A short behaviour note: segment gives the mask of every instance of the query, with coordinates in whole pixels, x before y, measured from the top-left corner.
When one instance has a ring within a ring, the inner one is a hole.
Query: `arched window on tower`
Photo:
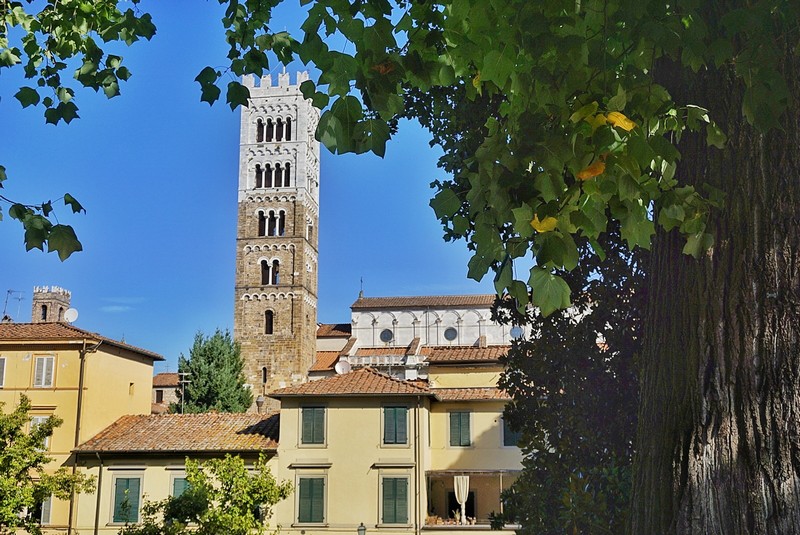
[[[267,367],[262,367],[261,373],[262,377],[262,384],[266,384],[267,382],[268,376],[268,372]],[[268,334],[272,334],[270,333],[265,333]]]
[[[269,142],[273,141],[274,133],[274,125],[272,119],[267,119],[265,135],[265,139],[268,143]]]
[[[270,211],[268,221],[268,236],[277,236],[277,219],[276,215],[274,211]]]
[[[278,224],[278,236],[284,236],[285,234],[286,220],[286,215],[284,211],[280,211],[279,213]]]
[[[258,211],[258,236],[266,236],[266,230],[267,218],[264,212]]]
[[[285,166],[283,183],[284,187],[289,187],[290,185],[291,167],[289,163],[286,163]]]
[[[64,312],[64,308],[63,307],[59,307],[58,320],[59,322],[63,321]]]
[[[260,264],[261,268],[261,285],[270,285],[270,265],[267,260],[262,260]]]
[[[47,305],[43,305],[45,304],[41,305],[41,320],[47,320],[47,315],[48,309]]]
[[[282,187],[283,171],[280,163],[275,164],[274,179],[274,187]]]
[[[268,309],[265,313],[265,326],[264,330],[265,334],[271,335],[274,331],[274,312]],[[266,376],[264,376],[264,382],[266,382]],[[266,368],[263,369],[266,371]]]
[[[292,126],[290,117],[287,117],[286,120],[285,133],[285,137],[286,141],[290,141],[291,139],[291,126]]]
[[[259,143],[263,142],[264,138],[264,124],[262,120],[263,119],[258,119],[256,126],[256,141]]]
[[[277,259],[272,261],[272,284],[275,285],[281,284],[280,283],[279,266],[279,262]]]
[[[284,129],[283,119],[279,118],[276,120],[275,135],[275,140],[279,142],[282,141]]]
[[[273,178],[273,171],[272,167],[267,163],[265,167],[264,178],[264,187],[268,188],[272,188]]]
[[[260,164],[255,165],[255,187],[258,188],[262,188],[263,186],[263,171]]]
[[[313,243],[312,239],[313,237],[313,225],[309,223],[307,226],[307,241],[311,243]]]

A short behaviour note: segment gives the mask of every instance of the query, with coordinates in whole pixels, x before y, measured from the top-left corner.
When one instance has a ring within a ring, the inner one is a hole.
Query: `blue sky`
[[[0,124],[5,135],[0,145],[0,162],[10,175],[2,194],[19,201],[39,202],[72,193],[88,212],[72,216],[60,202],[56,204],[59,221],[73,225],[85,248],[62,264],[55,254],[24,250],[21,225],[7,217],[7,205],[3,205],[4,220],[0,224],[0,298],[4,301],[8,290],[19,291],[8,298],[7,312],[18,321],[30,321],[31,295],[34,285],[57,285],[69,289],[79,316],[76,326],[161,353],[168,359],[157,371],[175,370],[178,354],[187,353],[196,332],[232,328],[234,275],[239,111],[233,112],[223,103],[203,104],[194,78],[205,65],[224,66],[226,53],[218,3],[143,1],[143,9],[152,13],[159,33],[151,41],[118,50],[134,76],[121,86],[122,95],[112,100],[85,90],[77,92],[80,118],[69,125],[46,125],[40,108],[23,109],[12,96],[23,82],[20,72],[0,72]],[[334,156],[322,149],[318,322],[347,322],[363,276],[365,296],[492,293],[490,277],[479,284],[466,278],[467,251],[463,242],[444,243],[440,226],[428,205],[431,181],[445,176],[435,165],[439,152],[428,147],[428,135],[413,123],[403,123],[384,160],[370,155]],[[295,31],[303,19],[295,0],[275,12],[274,29]]]

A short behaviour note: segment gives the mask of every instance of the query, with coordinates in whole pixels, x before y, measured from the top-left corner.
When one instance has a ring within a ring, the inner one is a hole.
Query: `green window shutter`
[[[383,494],[382,523],[387,524],[406,524],[408,520],[408,481],[406,478],[383,478]]]
[[[324,478],[300,478],[299,483],[298,514],[298,522],[303,523],[321,523],[324,519]]]
[[[302,408],[302,432],[301,443],[306,444],[312,443],[313,437],[313,416],[311,408]]]
[[[325,432],[325,411],[324,407],[304,407],[302,410],[302,428],[301,443],[306,444],[324,444],[325,440],[324,434]]]
[[[325,430],[325,409],[321,407],[317,407],[313,409],[314,411],[314,444],[325,444],[325,438],[324,434]]]
[[[460,446],[468,446],[471,444],[470,421],[470,412],[461,412],[461,431]]]
[[[471,443],[470,428],[470,413],[467,411],[454,411],[450,413],[450,446],[469,446]]]
[[[188,489],[189,485],[187,479],[184,477],[174,477],[173,482],[172,497],[179,497]]]
[[[395,407],[384,407],[384,427],[383,444],[392,444],[396,443],[396,418]]]
[[[521,433],[512,431],[506,419],[503,417],[503,445],[509,447],[514,446],[518,446],[521,438]]]
[[[407,444],[407,407],[397,407],[396,410],[395,422],[396,424],[396,444]]]
[[[139,502],[140,490],[140,478],[116,478],[115,483],[113,522],[121,523],[138,521]]]

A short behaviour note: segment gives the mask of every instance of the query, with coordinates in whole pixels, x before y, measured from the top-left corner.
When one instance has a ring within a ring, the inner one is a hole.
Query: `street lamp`
[[[256,398],[255,402],[257,407],[257,413],[261,415],[262,411],[265,401],[264,395],[260,395]]]
[[[366,528],[363,523],[364,522],[361,522],[357,529],[357,534],[360,535],[365,535],[366,533]]]

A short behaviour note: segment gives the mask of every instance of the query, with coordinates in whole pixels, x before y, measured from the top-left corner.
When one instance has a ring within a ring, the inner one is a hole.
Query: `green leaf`
[[[727,137],[724,133],[719,127],[716,123],[710,122],[706,128],[707,138],[707,142],[708,146],[713,146],[719,149],[723,149],[727,141]]]
[[[574,123],[580,122],[584,118],[595,114],[599,107],[598,101],[594,101],[590,103],[583,106],[574,112],[570,117],[570,121]]]
[[[561,277],[554,275],[547,270],[534,266],[530,271],[529,283],[532,293],[532,303],[539,308],[543,316],[547,317],[554,311],[567,308],[570,304],[570,290],[567,284]]]
[[[195,80],[203,86],[210,84],[214,84],[221,74],[214,69],[210,67],[206,67],[196,76]]]
[[[532,208],[524,202],[521,207],[512,209],[512,212],[514,220],[514,230],[523,238],[527,238],[533,236],[534,230],[531,224],[534,214]]]
[[[623,111],[625,107],[627,100],[627,94],[621,84],[618,88],[617,94],[608,101],[607,108],[610,111]]]
[[[36,90],[32,88],[28,87],[21,87],[17,93],[14,96],[21,104],[23,108],[33,105],[39,104],[40,100],[40,96]]]
[[[228,103],[232,110],[234,110],[239,106],[247,106],[250,95],[249,89],[237,81],[230,81],[227,87],[226,102]]]
[[[696,233],[698,234],[693,234],[687,237],[687,241],[683,249],[683,253],[692,256],[697,259],[698,259],[713,247],[714,239],[712,235],[707,233]]]
[[[456,214],[462,205],[461,201],[455,193],[450,188],[444,188],[429,202],[430,206],[434,209],[437,219],[449,218]]]
[[[48,252],[52,252],[57,251],[61,261],[64,261],[75,252],[82,251],[82,245],[78,240],[72,226],[59,224],[52,227],[47,240],[48,244]]]
[[[73,213],[85,212],[84,208],[73,196],[68,193],[65,193],[63,198],[65,206],[70,206]]]

